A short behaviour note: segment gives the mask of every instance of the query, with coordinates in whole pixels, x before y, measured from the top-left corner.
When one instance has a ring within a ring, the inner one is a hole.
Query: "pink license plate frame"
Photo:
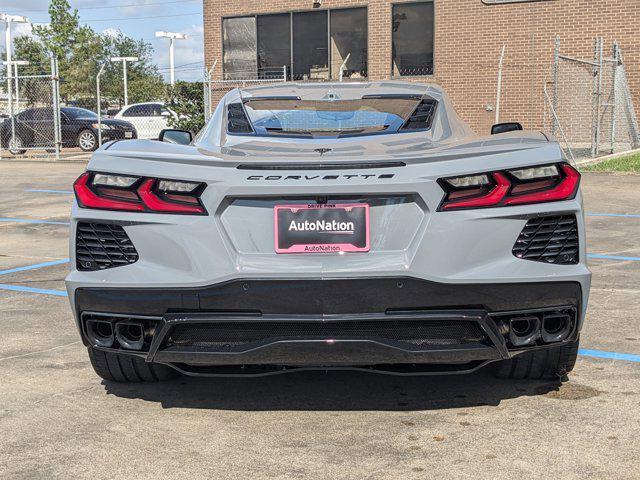
[[[338,204],[298,204],[278,205],[274,206],[274,230],[275,252],[279,254],[312,253],[318,253],[322,254],[329,253],[356,252],[368,252],[370,249],[370,205],[363,203],[342,203]],[[279,233],[278,214],[280,210],[290,210],[294,212],[301,210],[321,210],[330,208],[348,210],[355,208],[362,208],[365,212],[365,246],[359,246],[349,242],[340,243],[297,243],[287,248],[279,248]]]

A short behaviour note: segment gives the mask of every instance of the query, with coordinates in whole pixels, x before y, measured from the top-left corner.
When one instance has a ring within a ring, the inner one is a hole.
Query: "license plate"
[[[358,204],[320,204],[298,205],[279,205],[274,207],[275,249],[276,253],[329,253],[352,252],[366,252],[370,250],[369,218],[369,204],[356,203]]]
[[[133,138],[133,132],[125,132],[124,134],[125,138]]]

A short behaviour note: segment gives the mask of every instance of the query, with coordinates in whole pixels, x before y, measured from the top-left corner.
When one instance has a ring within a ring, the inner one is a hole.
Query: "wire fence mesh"
[[[614,43],[607,54],[602,38],[597,38],[594,44],[594,53],[591,59],[576,58],[561,52],[559,39],[557,42],[553,67],[553,77],[545,86],[544,130],[558,137],[569,156],[577,160],[582,160],[608,154],[621,152],[640,147],[640,141],[634,107],[624,65],[619,47]]]
[[[34,157],[41,157],[59,154],[61,143],[59,104],[58,78],[55,74],[55,66],[52,65],[53,74],[43,75],[13,75],[6,77],[0,77],[0,157],[27,155]]]

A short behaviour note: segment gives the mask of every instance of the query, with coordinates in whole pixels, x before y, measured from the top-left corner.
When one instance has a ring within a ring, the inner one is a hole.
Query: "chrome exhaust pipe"
[[[120,321],[115,324],[115,337],[122,348],[132,350],[142,350],[145,338],[145,328],[142,322],[132,321]]]
[[[516,347],[526,346],[535,343],[540,337],[540,319],[536,316],[523,316],[521,317],[514,317],[509,320],[509,339],[512,345]]]
[[[567,338],[571,330],[571,320],[569,314],[555,313],[548,313],[543,316],[542,325],[542,340],[546,343],[552,343],[561,341]]]
[[[114,332],[112,323],[110,321],[91,319],[87,320],[85,325],[86,329],[86,334],[89,341],[93,346],[108,348],[112,347],[114,343]]]

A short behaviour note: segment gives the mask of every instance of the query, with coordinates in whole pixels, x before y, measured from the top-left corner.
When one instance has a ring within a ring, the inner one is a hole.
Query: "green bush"
[[[204,113],[204,94],[202,82],[195,82],[177,81],[174,86],[167,89],[166,105],[179,115],[177,119],[170,117],[169,122],[169,127],[191,131],[194,135],[201,130],[205,124]]]

